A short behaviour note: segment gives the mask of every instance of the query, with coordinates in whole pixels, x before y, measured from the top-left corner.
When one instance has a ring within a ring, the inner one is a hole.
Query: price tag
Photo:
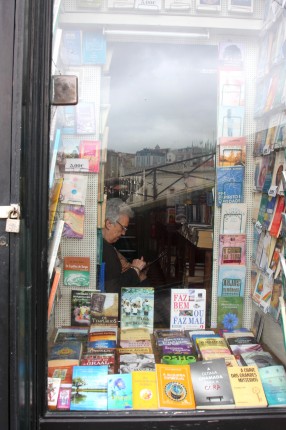
[[[269,189],[268,194],[269,196],[274,197],[276,196],[277,192],[278,186],[271,186]]]
[[[89,161],[88,159],[72,158],[68,158],[67,160],[66,158],[65,171],[68,172],[88,172],[89,170]]]

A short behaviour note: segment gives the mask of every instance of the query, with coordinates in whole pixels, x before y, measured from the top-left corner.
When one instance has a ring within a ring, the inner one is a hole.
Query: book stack
[[[166,364],[175,364],[179,365],[188,364],[192,362],[196,361],[196,356],[192,347],[190,339],[187,333],[183,331],[179,330],[163,329],[158,329],[154,332],[157,347],[160,352],[161,363]]]

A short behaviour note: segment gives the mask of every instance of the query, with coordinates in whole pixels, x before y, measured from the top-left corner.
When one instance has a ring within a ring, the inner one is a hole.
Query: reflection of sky
[[[110,98],[111,108],[109,120],[110,131],[109,140],[109,149],[130,152],[134,152],[145,147],[153,148],[158,144],[161,148],[172,147],[186,147],[196,140],[212,141],[216,133],[217,77],[216,73],[211,73],[217,66],[217,47],[213,46],[162,45],[156,44],[116,44],[114,50],[110,71],[111,79],[111,85]]]

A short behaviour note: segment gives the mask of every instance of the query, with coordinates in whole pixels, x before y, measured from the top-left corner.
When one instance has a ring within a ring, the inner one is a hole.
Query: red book
[[[285,200],[284,196],[278,196],[277,199],[276,206],[274,210],[274,214],[272,218],[272,221],[268,229],[270,233],[271,236],[278,237],[281,229],[281,225],[282,219],[281,215],[284,210],[285,204]]]
[[[50,318],[54,303],[56,294],[58,287],[61,274],[61,269],[59,268],[55,268],[54,276],[50,293],[49,297],[48,306],[48,320]]]

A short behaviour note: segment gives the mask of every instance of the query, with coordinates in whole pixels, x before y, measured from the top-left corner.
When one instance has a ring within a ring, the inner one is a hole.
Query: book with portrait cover
[[[156,364],[157,385],[158,393],[158,403],[159,409],[195,409],[195,400],[190,371],[190,367],[187,365]]]
[[[64,285],[69,286],[88,287],[90,280],[90,257],[76,257],[68,256],[64,258],[64,277],[63,281]]]
[[[235,402],[235,406],[238,408],[254,408],[265,407],[267,406],[267,402],[257,366],[248,366],[242,367],[238,366],[236,367],[229,367],[227,368],[229,375],[231,385]]]
[[[243,297],[244,295],[245,288],[246,270],[246,266],[230,265],[219,265],[218,288],[218,296],[231,297]]]
[[[195,396],[196,408],[199,409],[233,408],[235,405],[229,378],[227,370],[227,366],[224,358],[220,358],[213,360],[198,361],[190,364],[191,376]]]
[[[121,324],[121,328],[148,328],[151,333],[153,332],[154,314],[154,288],[150,287],[121,287],[121,302],[120,306]]]
[[[116,374],[108,375],[107,386],[107,410],[129,410],[133,408],[132,385],[132,373],[126,374]]]
[[[247,207],[246,203],[222,203],[221,215],[220,234],[230,234],[232,235],[237,234],[245,234],[246,230],[247,211]]]
[[[245,265],[246,257],[246,234],[231,235],[221,234],[219,236],[219,264],[226,265],[230,264],[235,265]]]
[[[108,367],[106,364],[101,366],[74,366],[73,371],[73,375],[72,392],[70,410],[84,411],[107,410],[107,389]]]
[[[171,289],[171,301],[170,324],[170,328],[173,329],[185,330],[186,329],[205,329],[206,309],[206,289]]]
[[[104,326],[113,326],[118,327],[118,293],[106,293],[96,292],[91,294],[91,304],[90,308],[91,316],[91,322],[93,325]]]
[[[217,167],[217,204],[219,207],[224,203],[243,203],[243,194],[244,172],[244,166],[229,166],[227,167]]]
[[[132,381],[133,403],[133,410],[145,410],[158,409],[158,404],[157,381],[156,372],[142,371],[132,371]]]

